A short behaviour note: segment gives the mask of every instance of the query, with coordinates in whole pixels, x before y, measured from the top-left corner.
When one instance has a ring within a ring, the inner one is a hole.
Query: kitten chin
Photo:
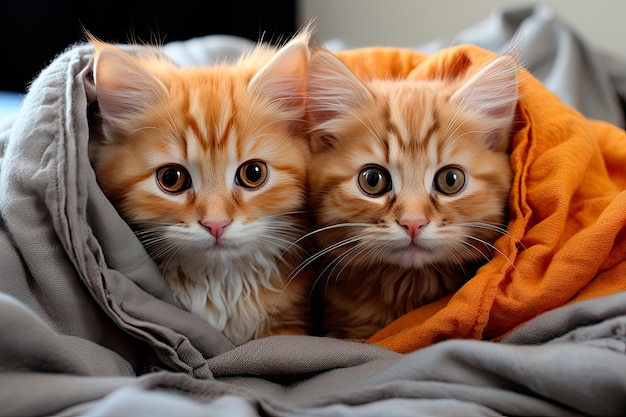
[[[324,306],[323,333],[332,336],[353,339],[367,338],[402,315],[457,290],[497,251],[494,242],[506,232],[506,208],[512,177],[508,151],[518,96],[517,81],[518,66],[512,56],[499,56],[476,73],[464,76],[426,80],[360,80],[333,54],[321,49],[313,52],[308,67],[307,98],[314,153],[310,163],[310,202],[317,229],[311,233],[319,251],[310,259],[321,259],[320,280],[316,288]]]
[[[234,344],[241,344],[249,340],[267,335],[267,328],[263,322],[269,320],[272,310],[268,307],[286,308],[277,303],[286,301],[306,304],[303,299],[308,295],[308,289],[299,288],[299,283],[295,281],[289,293],[281,294],[285,289],[284,277],[288,277],[292,270],[285,264],[275,262],[281,251],[273,247],[265,250],[250,247],[245,252],[229,249],[194,251],[190,255],[177,257],[159,262],[164,278],[169,282],[175,297],[184,308],[204,319],[215,327],[221,330]],[[277,317],[283,324],[288,321],[294,321],[293,333],[306,333],[311,332],[299,322],[296,314],[294,319]],[[288,314],[292,312],[278,310],[276,314]],[[297,313],[299,307],[292,306],[293,311]]]
[[[280,48],[260,47],[232,63],[199,68],[178,68],[155,49],[141,48],[133,54],[94,39],[94,75],[97,109],[91,128],[90,156],[99,185],[123,218],[127,221],[161,270],[180,307],[198,315],[223,332],[235,344],[274,334],[310,333],[312,324],[308,301],[312,278],[309,270],[293,271],[305,255],[304,241],[299,240],[308,227],[301,213],[305,210],[306,170],[310,154],[309,143],[301,130],[305,117],[304,96],[309,49],[310,27],[306,28]]]

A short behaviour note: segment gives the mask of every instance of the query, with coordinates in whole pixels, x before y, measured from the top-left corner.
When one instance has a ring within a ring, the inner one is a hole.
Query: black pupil
[[[447,173],[445,179],[447,185],[451,187],[452,186],[456,183],[457,179],[457,174],[451,171]]]
[[[379,172],[373,171],[369,171],[365,173],[365,180],[368,186],[374,188],[378,185],[382,178],[382,176]]]
[[[260,180],[262,176],[262,172],[261,167],[257,164],[251,164],[246,167],[245,171],[245,175],[247,179],[251,182],[256,182]]]
[[[178,182],[181,176],[181,172],[179,170],[175,169],[171,168],[173,169],[168,169],[163,173],[162,180],[164,185],[170,187],[171,187],[175,186]]]

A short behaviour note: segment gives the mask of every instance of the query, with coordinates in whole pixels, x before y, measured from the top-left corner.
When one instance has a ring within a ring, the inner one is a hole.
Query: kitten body
[[[309,271],[304,271],[294,277],[289,275],[302,259],[305,249],[293,243],[307,230],[304,212],[307,164],[310,154],[309,145],[302,132],[309,32],[305,30],[283,46],[275,49],[261,47],[231,64],[224,63],[209,67],[178,68],[157,52],[132,55],[114,46],[95,40],[94,77],[99,109],[90,140],[90,157],[101,188],[156,261],[180,306],[201,317],[220,330],[235,344],[273,334],[310,332],[310,320],[307,301],[310,287]]]
[[[511,56],[499,57],[476,74],[462,79],[400,80],[360,80],[337,58],[326,50],[313,52],[310,60],[307,89],[308,111],[311,120],[314,152],[309,168],[310,198],[317,229],[314,233],[319,251],[312,259],[322,259],[321,280],[316,286],[325,305],[323,332],[334,337],[364,339],[407,312],[457,290],[492,253],[494,241],[505,232],[507,201],[512,179],[508,150],[510,133],[517,101],[517,65]]]

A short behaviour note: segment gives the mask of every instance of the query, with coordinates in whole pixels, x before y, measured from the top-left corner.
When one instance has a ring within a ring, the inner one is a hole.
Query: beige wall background
[[[418,47],[432,40],[448,39],[463,30],[487,18],[495,9],[512,5],[527,5],[533,2],[497,0],[318,0],[298,0],[298,17],[300,24],[311,18],[316,17],[317,37],[322,42],[340,40],[348,47],[377,46]],[[588,44],[626,59],[626,0],[546,0],[541,3],[551,7],[562,21],[570,25]]]

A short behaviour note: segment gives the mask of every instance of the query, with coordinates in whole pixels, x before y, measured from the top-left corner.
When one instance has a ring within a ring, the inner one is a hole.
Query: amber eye
[[[392,186],[390,175],[387,170],[380,166],[376,165],[370,165],[362,169],[358,176],[358,184],[361,189],[366,195],[376,197],[380,196],[391,190],[391,184]]]
[[[433,185],[436,190],[443,194],[450,195],[460,192],[463,188],[466,182],[466,176],[464,171],[457,167],[449,166],[441,169],[436,173]]]
[[[257,188],[264,184],[268,176],[268,170],[267,166],[264,162],[257,160],[252,160],[246,162],[239,166],[235,179],[237,184],[245,188]]]
[[[179,165],[166,165],[157,169],[156,174],[156,179],[159,186],[165,192],[172,194],[177,194],[182,192],[191,187],[191,178],[186,169]]]

